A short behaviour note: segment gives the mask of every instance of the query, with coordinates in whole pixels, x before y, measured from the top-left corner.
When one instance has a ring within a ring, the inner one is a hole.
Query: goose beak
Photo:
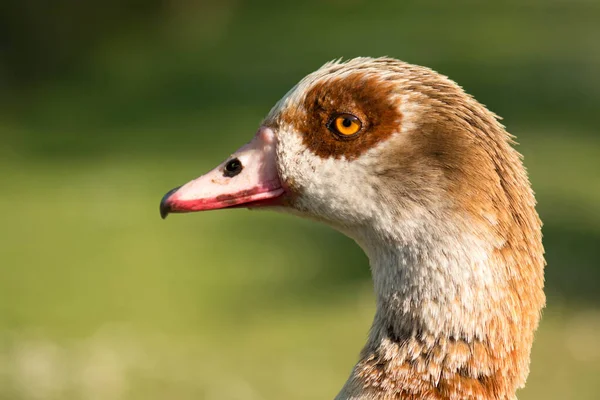
[[[234,153],[223,163],[204,175],[170,191],[164,195],[160,203],[160,214],[163,219],[171,213],[180,213],[239,207],[252,208],[279,204],[279,200],[284,193],[277,171],[275,146],[275,134],[271,128],[261,127],[253,139]]]

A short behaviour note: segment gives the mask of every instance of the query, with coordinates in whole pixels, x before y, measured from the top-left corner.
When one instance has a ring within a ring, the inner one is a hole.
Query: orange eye
[[[362,124],[359,118],[351,114],[344,113],[338,115],[333,118],[329,125],[329,129],[335,133],[341,136],[350,136],[355,134],[359,132],[362,127]]]

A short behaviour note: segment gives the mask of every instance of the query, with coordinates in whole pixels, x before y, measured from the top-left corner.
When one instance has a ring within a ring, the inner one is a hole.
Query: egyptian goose
[[[322,221],[354,239],[369,257],[376,296],[376,311],[369,337],[349,378],[336,400],[422,399],[516,399],[516,389],[523,387],[529,370],[530,350],[545,300],[540,219],[535,210],[535,200],[519,153],[512,148],[513,140],[494,115],[451,80],[427,68],[412,65],[390,58],[356,58],[346,62],[332,61],[304,78],[271,109],[253,139],[212,171],[164,195],[159,208],[163,218],[172,213],[239,207],[265,207]]]

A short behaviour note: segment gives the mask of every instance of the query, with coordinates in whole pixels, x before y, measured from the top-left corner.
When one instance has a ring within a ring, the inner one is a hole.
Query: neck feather
[[[341,400],[352,399],[514,399],[516,388],[523,386],[528,373],[529,353],[543,298],[539,276],[531,276],[514,267],[517,261],[526,262],[510,244],[496,236],[484,225],[479,228],[466,218],[455,217],[452,222],[428,221],[420,226],[414,224],[409,228],[405,222],[391,232],[379,229],[387,224],[373,224],[377,229],[352,235],[369,256],[376,295],[377,309],[368,341],[349,380],[337,398]]]

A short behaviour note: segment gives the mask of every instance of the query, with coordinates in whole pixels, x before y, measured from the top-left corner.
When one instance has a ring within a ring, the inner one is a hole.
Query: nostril
[[[233,177],[237,175],[242,171],[243,167],[243,166],[240,160],[236,158],[234,158],[226,163],[224,170],[224,176],[227,177]]]

